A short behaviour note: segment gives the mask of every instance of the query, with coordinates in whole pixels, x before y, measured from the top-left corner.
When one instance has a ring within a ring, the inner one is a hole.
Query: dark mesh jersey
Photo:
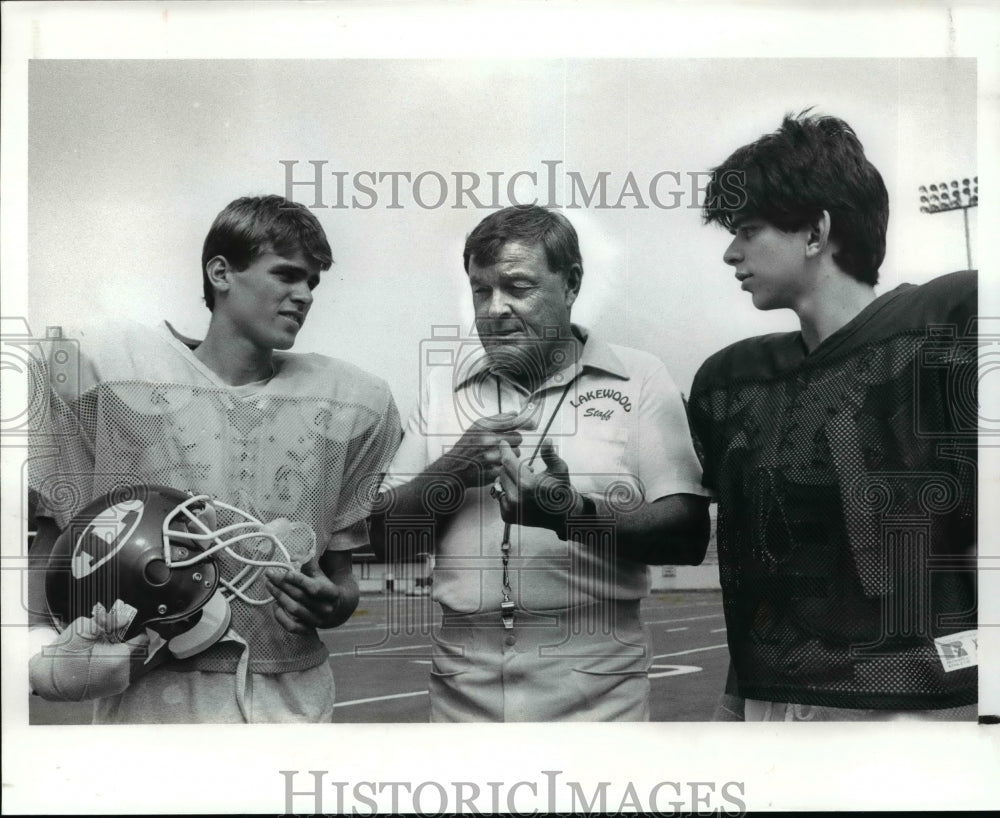
[[[749,698],[850,708],[933,709],[973,703],[977,700],[977,667],[946,670],[935,639],[976,629],[975,584],[977,365],[975,272],[945,275],[923,286],[903,285],[883,295],[809,354],[798,332],[757,337],[734,344],[709,358],[696,375],[689,404],[692,430],[704,471],[704,482],[719,500],[718,548],[729,644],[741,695]]]

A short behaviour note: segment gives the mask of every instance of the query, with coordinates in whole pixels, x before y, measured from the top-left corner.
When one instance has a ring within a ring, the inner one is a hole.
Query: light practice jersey
[[[154,329],[131,323],[80,332],[52,347],[36,373],[36,388],[48,393],[49,409],[32,446],[31,481],[42,499],[40,513],[50,515],[63,527],[88,501],[118,486],[136,483],[158,484],[208,495],[238,507],[266,522],[282,516],[309,524],[316,533],[316,551],[353,549],[368,542],[363,527],[382,470],[399,439],[399,418],[386,383],[345,362],[314,354],[274,353],[274,376],[264,382],[229,387],[165,326]],[[250,670],[271,673],[303,670],[326,661],[327,651],[315,633],[300,635],[286,633],[274,619],[271,606],[253,607],[234,601],[232,626],[250,645]],[[234,672],[243,646],[225,641],[188,660],[171,662],[170,668]],[[234,569],[220,556],[224,574]],[[223,512],[219,525],[229,522]]]

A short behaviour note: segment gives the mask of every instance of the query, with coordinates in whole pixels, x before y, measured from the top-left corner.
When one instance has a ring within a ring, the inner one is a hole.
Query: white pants
[[[546,617],[532,617],[517,611],[513,630],[503,628],[499,612],[462,615],[446,609],[442,628],[436,632],[430,686],[431,722],[645,721],[649,719],[649,668],[651,653],[649,638],[639,619],[639,601],[581,606],[570,610],[544,612]]]
[[[94,724],[151,724],[245,723],[236,695],[236,674],[198,671],[183,672],[166,670],[155,670],[136,681],[121,695],[95,701]],[[335,688],[332,670],[327,661],[311,669],[277,674],[252,674],[251,693],[246,703],[251,723],[332,722]]]

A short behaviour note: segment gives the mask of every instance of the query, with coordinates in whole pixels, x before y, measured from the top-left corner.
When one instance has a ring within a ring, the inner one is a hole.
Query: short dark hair
[[[787,114],[778,130],[740,148],[712,171],[712,178],[707,187],[703,213],[705,223],[716,223],[731,231],[737,221],[757,217],[784,231],[795,231],[814,223],[825,209],[831,214],[830,240],[838,247],[832,258],[844,272],[864,283],[875,285],[885,253],[889,208],[887,191],[879,172],[864,155],[863,146],[852,128],[843,120],[830,116],[811,115],[807,109],[796,116]]]
[[[242,197],[228,204],[216,217],[205,239],[202,255],[202,266],[204,297],[209,310],[213,310],[215,295],[206,268],[209,261],[216,256],[223,256],[237,272],[244,270],[266,251],[289,257],[300,252],[322,271],[329,269],[333,262],[331,250],[322,227],[316,217],[304,206],[277,195],[254,197]]]
[[[488,266],[496,263],[503,246],[513,241],[530,246],[540,244],[544,249],[548,265],[552,272],[564,275],[576,264],[582,274],[583,268],[577,233],[567,218],[561,214],[536,205],[519,205],[502,209],[485,217],[467,237],[463,253],[464,268],[467,273],[472,262],[480,266]]]

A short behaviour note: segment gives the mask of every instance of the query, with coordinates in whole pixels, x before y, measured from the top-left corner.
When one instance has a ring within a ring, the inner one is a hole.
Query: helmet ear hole
[[[159,586],[165,585],[170,578],[171,570],[164,560],[160,559],[155,559],[148,562],[144,569],[144,576],[146,580],[150,585]]]

